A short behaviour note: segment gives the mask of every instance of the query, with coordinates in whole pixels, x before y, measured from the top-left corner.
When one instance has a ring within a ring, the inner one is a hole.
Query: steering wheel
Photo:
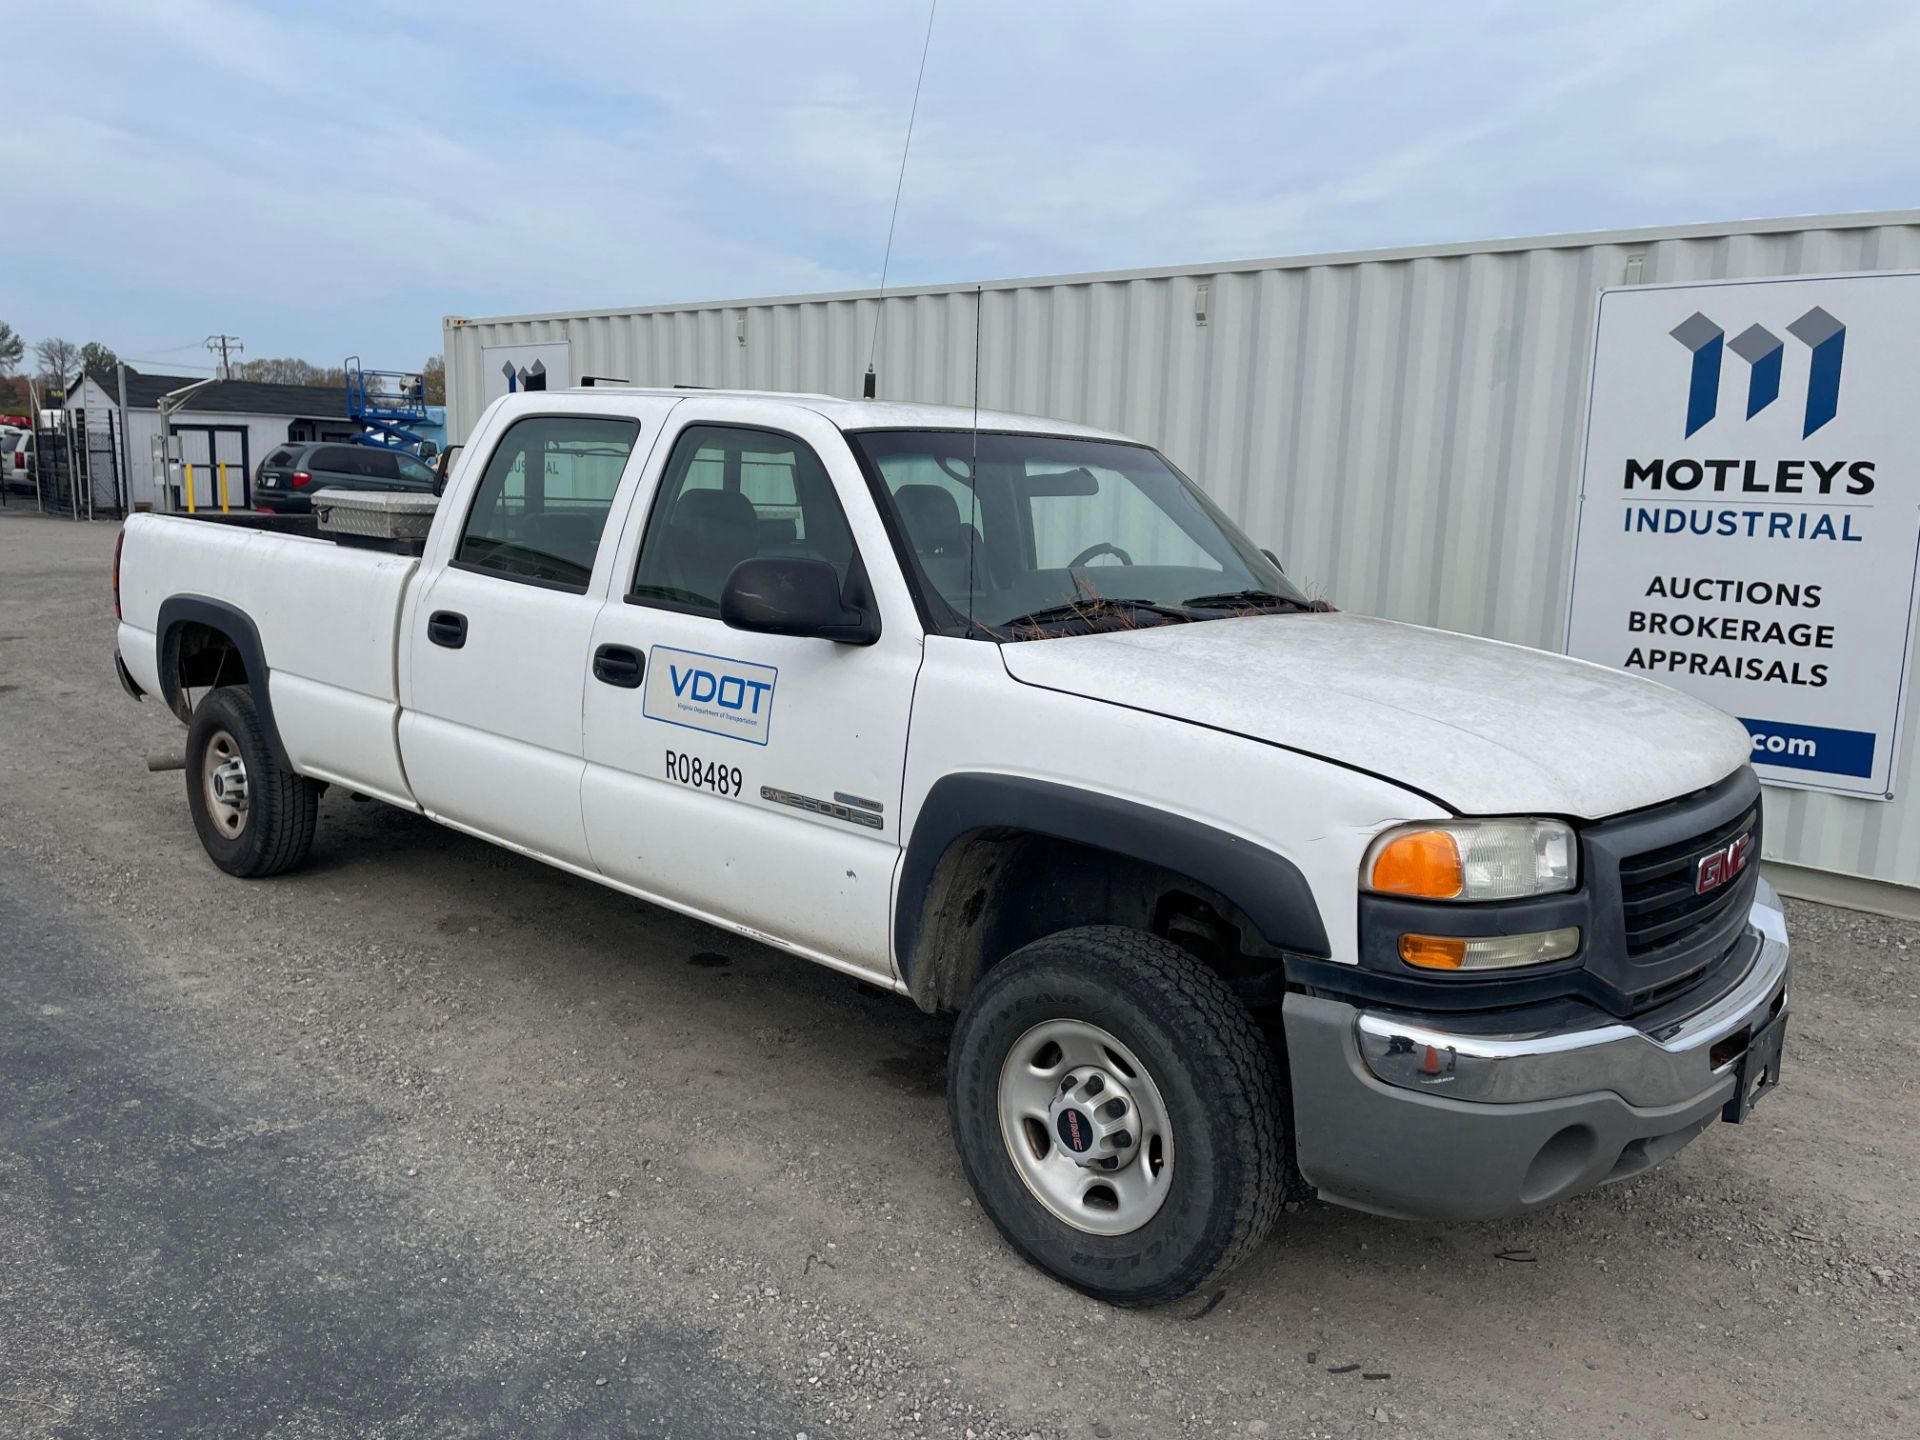
[[[1122,565],[1131,566],[1135,563],[1129,553],[1118,546],[1108,542],[1101,542],[1086,548],[1069,562],[1067,568],[1072,569],[1077,568],[1102,555],[1111,555],[1117,558]]]

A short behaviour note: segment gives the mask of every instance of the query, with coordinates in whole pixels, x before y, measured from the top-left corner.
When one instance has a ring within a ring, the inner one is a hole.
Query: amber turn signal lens
[[[1422,968],[1455,970],[1462,968],[1468,944],[1464,938],[1410,934],[1401,936],[1399,947],[1401,958],[1408,964]]]
[[[1452,835],[1442,830],[1419,830],[1400,835],[1382,847],[1375,855],[1370,880],[1372,889],[1378,892],[1434,899],[1459,898],[1465,885],[1459,846]]]

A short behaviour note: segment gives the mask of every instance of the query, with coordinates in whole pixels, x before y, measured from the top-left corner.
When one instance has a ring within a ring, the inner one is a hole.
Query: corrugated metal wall
[[[1494,243],[996,283],[982,292],[981,403],[1115,428],[1158,445],[1284,561],[1296,579],[1350,609],[1555,649],[1562,637],[1595,294],[1608,285],[1920,267],[1920,212]],[[482,346],[567,338],[575,372],[643,382],[858,393],[878,309],[880,396],[968,404],[973,394],[974,288],[962,286],[859,294],[461,322],[446,327],[451,437],[462,439],[480,411]],[[1782,789],[1769,794],[1768,858],[1840,873],[1920,886],[1920,766],[1910,725],[1892,803],[1877,803]]]

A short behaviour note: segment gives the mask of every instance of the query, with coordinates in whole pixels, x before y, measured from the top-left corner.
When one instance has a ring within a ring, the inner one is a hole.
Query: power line
[[[204,340],[169,346],[150,346],[144,345],[130,348],[135,349],[147,349],[152,351],[156,354],[168,354],[191,349],[204,347]]]
[[[864,391],[867,398],[874,398],[876,387],[874,364],[890,258],[913,132],[930,46],[938,0],[930,0],[928,19],[896,184],[896,192],[893,200],[876,304],[868,367]]]
[[[122,356],[122,362],[130,365],[139,364],[161,365],[180,370],[217,372],[218,366],[182,361],[175,359],[159,359],[151,357]]]

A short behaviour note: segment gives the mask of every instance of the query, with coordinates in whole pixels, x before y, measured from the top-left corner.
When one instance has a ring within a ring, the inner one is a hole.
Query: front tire
[[[321,785],[273,762],[253,697],[245,687],[223,687],[211,691],[194,710],[189,727],[186,760],[187,797],[194,824],[206,853],[222,871],[244,878],[265,878],[301,865],[309,853],[316,826]]]
[[[1253,1250],[1271,1230],[1284,1200],[1284,1100],[1272,1048],[1245,1007],[1217,975],[1167,940],[1121,927],[1084,927],[1039,939],[990,969],[977,986],[953,1034],[949,1111],[963,1167],[981,1205],[1011,1245],[1035,1264],[1091,1296],[1127,1307],[1175,1301],[1213,1283]]]

